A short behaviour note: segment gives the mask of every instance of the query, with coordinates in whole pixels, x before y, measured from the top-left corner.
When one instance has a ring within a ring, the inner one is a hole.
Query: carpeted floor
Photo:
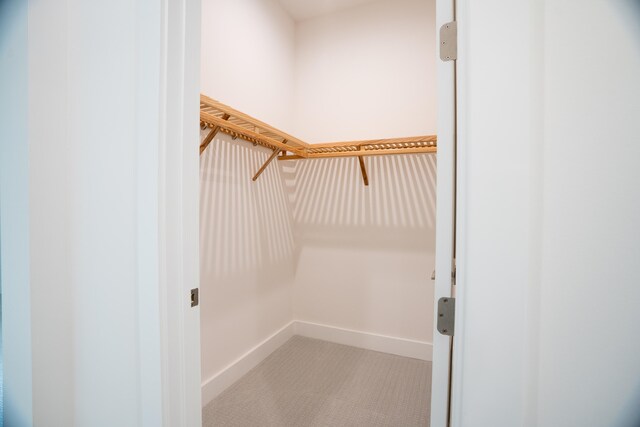
[[[203,427],[243,427],[368,426],[392,426],[396,427],[429,426],[430,402],[431,363],[419,360],[356,348],[298,336],[295,336],[205,407],[203,411]]]

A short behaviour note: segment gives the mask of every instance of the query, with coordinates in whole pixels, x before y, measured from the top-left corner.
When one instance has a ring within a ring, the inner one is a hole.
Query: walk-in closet
[[[203,0],[201,30],[200,167],[200,292],[203,425],[212,426],[428,426],[430,418],[434,308],[437,137],[436,30],[436,0]]]

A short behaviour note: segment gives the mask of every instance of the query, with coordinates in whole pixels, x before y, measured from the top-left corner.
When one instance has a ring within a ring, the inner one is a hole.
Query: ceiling
[[[376,0],[277,0],[288,13],[292,16],[295,21],[299,21],[334,12],[354,6],[370,2]]]

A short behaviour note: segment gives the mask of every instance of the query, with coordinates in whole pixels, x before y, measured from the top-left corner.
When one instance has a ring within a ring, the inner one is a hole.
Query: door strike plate
[[[197,288],[195,288],[190,291],[191,305],[191,307],[194,307],[198,305],[199,303],[199,289]]]
[[[437,329],[441,334],[449,336],[454,336],[455,310],[455,298],[447,297],[443,297],[438,300],[438,308]]]

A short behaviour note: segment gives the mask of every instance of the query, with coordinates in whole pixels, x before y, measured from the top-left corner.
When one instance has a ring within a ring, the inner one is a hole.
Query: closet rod
[[[374,149],[357,151],[338,151],[332,152],[310,153],[305,157],[294,155],[278,156],[279,160],[313,159],[324,158],[349,157],[371,156],[386,155],[411,154],[433,154],[437,153],[437,147],[434,145],[427,145],[429,146],[409,147],[387,148]]]

